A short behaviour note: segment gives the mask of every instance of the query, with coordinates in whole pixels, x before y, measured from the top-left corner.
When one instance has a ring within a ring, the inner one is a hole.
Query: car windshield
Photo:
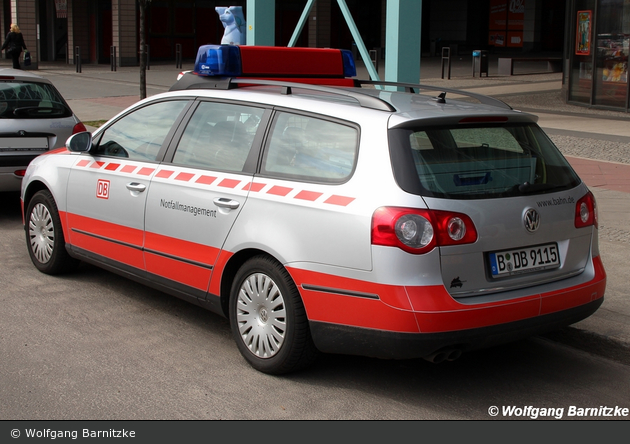
[[[427,196],[457,199],[481,199],[553,192],[573,188],[579,184],[579,179],[567,162],[543,131],[536,124],[516,124],[508,125],[464,127],[400,128],[390,130],[389,138],[394,170],[399,185],[408,192]]]
[[[2,82],[0,85],[0,118],[5,119],[17,119],[70,117],[73,114],[57,90],[52,85],[44,83],[24,82]]]

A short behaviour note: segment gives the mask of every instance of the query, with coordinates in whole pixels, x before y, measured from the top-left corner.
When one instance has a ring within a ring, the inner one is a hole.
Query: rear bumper
[[[490,302],[464,304],[452,298],[442,285],[409,287],[391,286],[328,276],[319,281],[334,284],[334,288],[317,288],[304,281],[313,279],[313,275],[292,270],[302,296],[309,320],[315,344],[322,352],[364,355],[385,358],[411,358],[426,357],[439,350],[453,348],[463,351],[495,345],[561,328],[579,321],[593,314],[602,305],[606,284],[606,275],[600,257],[594,257],[588,269],[580,276],[548,286],[521,297]]]
[[[503,324],[456,331],[431,333],[408,333],[387,331],[313,321],[309,324],[314,342],[319,350],[326,353],[331,353],[366,356],[387,359],[405,359],[424,358],[445,350],[455,350],[463,352],[497,345],[544,333],[573,324],[590,316],[602,305],[604,297],[601,297],[586,304],[561,311]]]
[[[22,177],[17,176],[11,171],[4,171],[0,170],[0,192],[9,191],[20,191],[22,182]],[[18,168],[14,168],[17,170]],[[25,169],[26,167],[22,168]]]

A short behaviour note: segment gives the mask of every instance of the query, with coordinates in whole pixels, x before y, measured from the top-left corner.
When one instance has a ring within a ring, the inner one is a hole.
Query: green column
[[[247,30],[246,45],[265,46],[275,46],[275,0],[247,0],[246,11]]]
[[[385,79],[385,80],[395,82],[419,83],[420,77],[421,33],[421,26],[422,0],[387,0],[386,17]]]

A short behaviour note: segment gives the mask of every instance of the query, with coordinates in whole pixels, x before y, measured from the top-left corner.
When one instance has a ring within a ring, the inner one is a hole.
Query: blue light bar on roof
[[[240,51],[238,46],[230,45],[204,45],[199,48],[195,63],[194,72],[202,76],[218,76],[237,77],[242,74]]]
[[[341,52],[343,63],[344,77],[352,77],[356,76],[356,67],[355,63],[354,58],[351,51],[347,50],[341,50]]]
[[[195,73],[202,76],[244,77],[261,78],[281,78],[342,79],[356,76],[356,66],[351,52],[346,50],[323,48],[276,47],[250,46],[219,45],[204,45],[199,48],[195,65]]]

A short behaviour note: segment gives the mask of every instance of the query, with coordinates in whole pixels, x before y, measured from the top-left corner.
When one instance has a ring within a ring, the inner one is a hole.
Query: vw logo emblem
[[[526,210],[523,220],[525,228],[530,232],[535,232],[539,228],[540,222],[540,216],[536,210],[530,208]]]

